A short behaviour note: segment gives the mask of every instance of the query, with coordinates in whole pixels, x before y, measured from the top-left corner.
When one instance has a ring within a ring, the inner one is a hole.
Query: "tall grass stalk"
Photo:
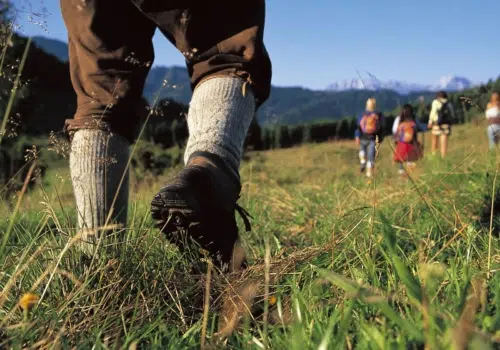
[[[8,47],[9,47],[9,43],[11,42],[14,32],[14,23],[10,23],[8,24],[9,28],[9,34],[5,41],[2,51],[0,59],[0,76],[4,75],[3,74],[3,69],[6,56]]]
[[[1,148],[2,141],[6,131],[6,129],[10,114],[16,95],[19,86],[22,73],[28,54],[31,43],[31,36],[27,40],[27,41],[17,74],[10,96],[3,118],[2,123],[0,127],[0,150]]]
[[[17,215],[21,207],[21,204],[27,189],[29,183],[36,166],[36,160],[33,160],[29,170],[23,184],[23,186],[18,196],[17,202],[13,212],[10,217],[8,226],[5,232],[3,232],[3,237],[2,242],[0,248],[0,263],[5,257],[6,259],[6,254],[4,254],[4,250],[12,232],[12,230],[16,222]]]
[[[488,277],[490,277],[491,271],[491,258],[492,242],[493,232],[494,214],[495,201],[497,192],[496,185],[498,175],[500,168],[500,162],[497,162],[495,171],[495,175],[493,180],[491,200],[490,221],[488,240],[488,256],[487,269]]]

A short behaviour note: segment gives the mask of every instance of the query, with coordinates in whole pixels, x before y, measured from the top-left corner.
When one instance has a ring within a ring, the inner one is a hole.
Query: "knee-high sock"
[[[70,170],[76,202],[79,228],[95,229],[104,225],[111,208],[113,212],[111,219],[108,223],[126,224],[129,190],[129,181],[128,170],[119,190],[118,188],[126,167],[129,155],[129,142],[121,136],[98,130],[79,130],[75,133],[71,144],[70,163]],[[117,192],[116,200],[114,201]]]
[[[186,163],[192,153],[199,151],[211,152],[222,158],[230,168],[234,176],[239,180],[239,169],[245,138],[255,113],[255,98],[250,86],[244,86],[245,82],[239,78],[225,76],[212,78],[202,82],[195,90],[190,105],[188,116],[189,137],[184,158]]]

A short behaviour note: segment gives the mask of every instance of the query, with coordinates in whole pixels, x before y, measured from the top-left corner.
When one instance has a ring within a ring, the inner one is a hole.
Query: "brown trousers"
[[[185,57],[193,91],[202,80],[219,75],[228,75],[241,77],[249,83],[253,90],[259,107],[270,95],[271,63],[263,41],[265,14],[265,0],[60,0],[62,13],[69,36],[69,58],[72,83],[77,96],[77,110],[73,119],[67,119],[65,128],[70,137],[75,130],[86,128],[96,128],[120,134],[132,142],[139,117],[136,111],[142,95],[146,78],[154,59],[152,39],[157,27]]]

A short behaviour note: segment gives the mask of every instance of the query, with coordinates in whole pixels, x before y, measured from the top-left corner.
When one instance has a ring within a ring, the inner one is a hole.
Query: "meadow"
[[[328,142],[270,151],[248,153],[241,169],[243,188],[240,204],[252,215],[252,232],[245,232],[243,223],[238,218],[243,243],[250,263],[249,270],[225,276],[218,274],[208,262],[202,262],[204,273],[192,274],[189,260],[167,242],[153,225],[149,212],[149,203],[154,193],[177,168],[168,169],[160,176],[132,177],[129,224],[102,239],[92,255],[79,246],[73,197],[66,160],[48,168],[45,178],[28,191],[22,189],[0,203],[0,348],[76,348],[109,349],[159,348],[292,349],[492,349],[500,347],[500,236],[499,157],[487,151],[486,126],[467,124],[454,128],[450,141],[449,155],[445,160],[431,156],[429,135],[425,136],[426,157],[401,177],[392,163],[392,139],[386,138],[378,147],[376,175],[369,181],[360,175],[356,147],[353,141]]]

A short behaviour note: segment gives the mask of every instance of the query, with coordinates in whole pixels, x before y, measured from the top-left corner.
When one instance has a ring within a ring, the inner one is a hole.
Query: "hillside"
[[[406,96],[390,90],[381,90],[377,91],[365,90],[353,90],[336,92],[319,90],[313,90],[301,87],[277,87],[273,86],[268,100],[261,108],[258,115],[258,121],[262,124],[288,124],[309,123],[320,120],[338,119],[358,114],[364,107],[366,99],[373,96],[377,98],[379,107],[383,110],[392,110],[403,103],[416,101],[421,96],[429,100],[435,94],[431,92],[410,93]],[[153,67],[146,82],[144,93],[145,98],[151,103],[158,92],[161,98],[171,98],[186,104],[190,102],[191,92],[189,79],[186,68],[180,67]],[[162,86],[166,80],[166,87]]]
[[[403,103],[414,102],[421,96],[429,100],[434,96],[433,92],[413,92],[406,95],[390,90],[380,90],[376,91],[356,89],[345,91],[313,90],[301,87],[279,87],[273,86],[268,101],[261,107],[257,119],[263,125],[276,123],[281,124],[290,124],[309,123],[320,120],[338,119],[358,114],[362,109],[367,98],[374,96],[377,98],[379,107],[383,110],[392,110]],[[145,98],[151,103],[159,92],[160,98],[171,98],[188,105],[191,97],[190,83],[187,71],[184,67],[167,67],[157,66],[152,68],[145,85],[144,94]]]
[[[380,110],[389,111],[394,109],[402,104],[409,102],[416,102],[421,95],[428,101],[435,95],[432,93],[412,93],[408,95],[401,95],[393,91],[385,90],[376,91],[360,90],[343,91],[339,92],[317,91],[301,88],[273,88],[270,98],[263,106],[260,117],[260,121],[264,124],[272,123],[289,124],[309,123],[321,120],[338,119],[350,116],[354,116],[361,112],[364,108],[366,100],[370,97],[375,97],[377,100],[377,105]]]
[[[39,48],[43,50],[48,53],[53,55],[63,62],[68,62],[69,59],[68,46],[67,44],[59,40],[49,38],[41,36],[36,36],[32,38],[34,44]]]
[[[10,124],[18,129],[11,132],[23,135],[47,135],[52,131],[56,132],[62,130],[65,119],[72,116],[76,109],[76,97],[72,87],[67,63],[62,62],[56,55],[49,54],[38,46],[35,42],[32,42],[22,71],[20,88],[17,92],[14,107],[10,114]],[[6,51],[4,74],[0,78],[0,83],[2,87],[0,102],[0,112],[3,117],[12,89],[13,79],[18,73],[19,62],[25,50],[27,43],[26,37],[12,36],[13,46]]]
[[[262,349],[267,341],[270,349],[451,349],[452,343],[465,345],[461,349],[496,349],[500,344],[500,273],[499,219],[494,216],[490,226],[492,199],[500,202],[500,193],[494,179],[499,163],[488,153],[484,124],[478,127],[470,125],[457,127],[450,139],[449,158],[443,161],[426,156],[411,173],[412,179],[399,177],[391,161],[391,142],[384,142],[379,149],[376,178],[370,184],[358,175],[357,149],[353,142],[325,143],[275,151],[252,153],[242,166],[243,193],[239,203],[253,215],[251,232],[242,232],[243,243],[248,253],[250,268],[244,276],[236,274],[222,278],[214,272],[208,280],[207,274],[191,275],[187,259],[154,228],[149,212],[150,199],[168,176],[179,169],[171,168],[163,175],[131,184],[130,221],[126,229],[102,240],[98,254],[88,257],[75,244],[75,214],[71,183],[66,167],[50,169],[42,188],[39,184],[22,198],[17,216],[12,211],[17,198],[12,198],[12,206],[0,201],[0,232],[6,232],[4,248],[0,250],[0,338],[0,348],[37,348],[36,344],[57,348],[104,348],[199,349],[202,342],[217,343],[220,320],[232,313],[218,307],[222,301],[242,299],[256,302],[254,318],[243,318],[239,327],[227,327],[223,345],[209,348]],[[35,301],[34,307],[24,312],[18,308],[21,297],[28,292]],[[238,290],[243,285],[249,291],[230,299],[220,292]],[[207,312],[203,313],[202,304],[207,289],[212,299]],[[262,316],[265,301],[270,311]],[[270,282],[269,290],[265,288],[266,275]]]

